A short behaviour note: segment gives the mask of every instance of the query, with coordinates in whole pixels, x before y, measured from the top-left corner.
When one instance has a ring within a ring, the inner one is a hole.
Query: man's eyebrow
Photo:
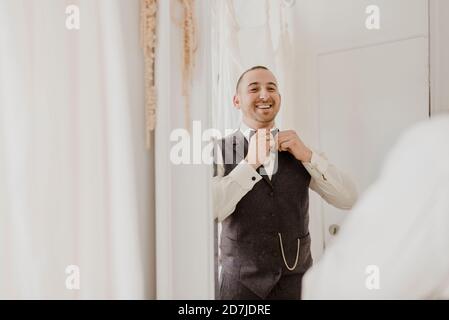
[[[258,85],[261,83],[257,82],[253,82],[249,84],[248,87],[252,86],[253,85]],[[272,85],[276,87],[277,87],[277,84],[273,82],[268,82],[267,85]]]

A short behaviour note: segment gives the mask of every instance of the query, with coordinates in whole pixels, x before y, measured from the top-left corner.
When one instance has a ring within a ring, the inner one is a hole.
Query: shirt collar
[[[255,131],[255,129],[253,129],[247,126],[244,122],[245,121],[241,121],[240,127],[239,129],[242,133],[248,142],[249,140],[250,132],[251,130]],[[278,130],[278,127],[277,129],[276,124],[274,124],[273,128],[270,129],[270,133],[271,132]]]

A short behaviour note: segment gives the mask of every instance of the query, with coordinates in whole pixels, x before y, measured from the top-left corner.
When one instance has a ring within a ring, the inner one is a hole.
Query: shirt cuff
[[[312,167],[316,169],[322,174],[326,173],[329,164],[328,159],[323,156],[313,151],[312,150],[312,154],[311,163]]]
[[[303,164],[312,176],[318,177],[319,175],[323,180],[327,181],[326,174],[329,164],[328,159],[323,155],[321,155],[316,152],[312,150],[312,154],[311,161]]]
[[[249,164],[244,160],[242,160],[229,174],[232,178],[235,181],[244,189],[251,190],[257,182],[259,182],[262,178],[256,170]]]

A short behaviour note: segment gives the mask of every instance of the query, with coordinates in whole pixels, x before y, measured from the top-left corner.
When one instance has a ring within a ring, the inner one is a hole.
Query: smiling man
[[[294,130],[280,131],[275,125],[275,119],[281,105],[281,97],[276,79],[266,67],[256,66],[244,72],[237,83],[233,105],[242,112],[242,122],[238,130],[218,142],[215,151],[213,189],[214,215],[222,225],[220,244],[220,260],[222,268],[220,283],[220,299],[300,299],[302,276],[312,264],[308,226],[309,188],[315,191],[330,204],[342,209],[351,209],[357,198],[357,192],[350,178],[330,163],[325,156],[315,152],[304,144]]]

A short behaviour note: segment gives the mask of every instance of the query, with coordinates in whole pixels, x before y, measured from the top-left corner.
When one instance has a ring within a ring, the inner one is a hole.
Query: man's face
[[[277,81],[274,76],[270,71],[263,69],[256,69],[246,73],[242,79],[233,101],[236,108],[241,110],[245,123],[255,129],[268,127],[274,123],[274,120],[280,108],[281,98],[278,89]]]

